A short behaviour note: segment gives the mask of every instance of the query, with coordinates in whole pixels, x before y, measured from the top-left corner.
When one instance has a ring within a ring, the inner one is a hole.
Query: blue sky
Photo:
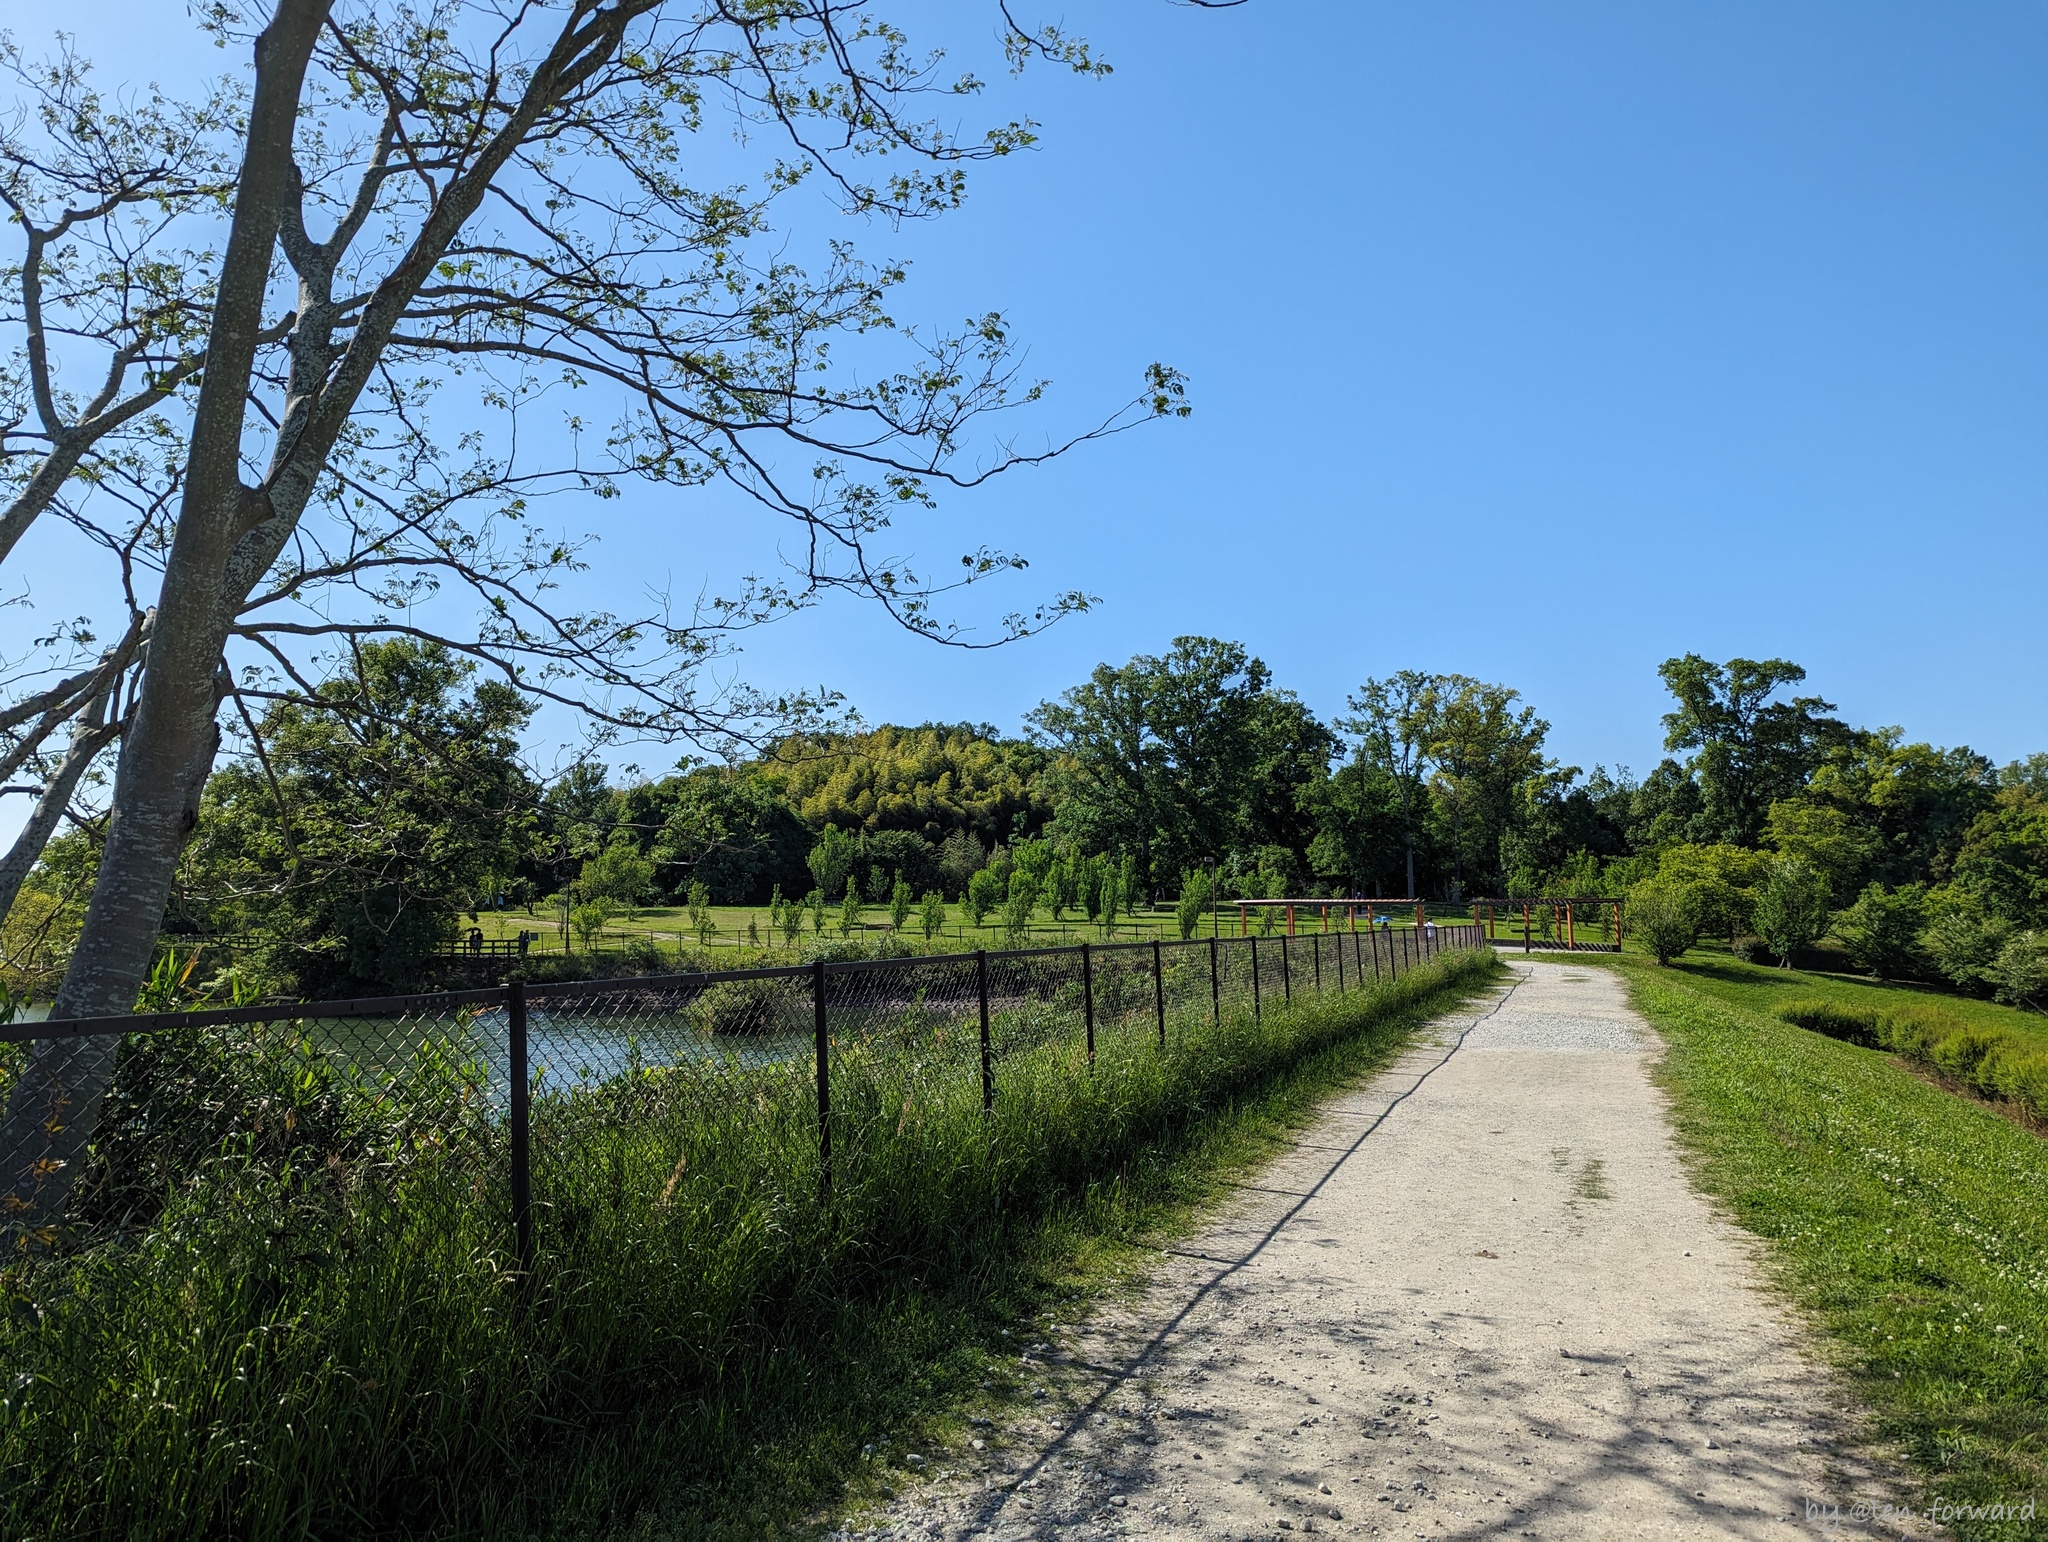
[[[1264,0],[1214,13],[1148,0],[1084,0],[1059,12],[1117,67],[1100,83],[1034,70],[992,92],[991,109],[1021,104],[1044,124],[1042,148],[982,171],[963,212],[927,229],[849,232],[915,264],[901,312],[942,322],[1001,307],[1055,387],[1036,427],[1053,432],[1121,399],[1154,358],[1186,371],[1196,411],[952,501],[900,540],[936,566],[983,539],[1027,552],[1034,566],[999,596],[1004,608],[1071,586],[1100,595],[1098,611],[994,654],[945,652],[842,604],[757,636],[744,665],[756,683],[836,685],[869,720],[984,719],[1004,727],[1091,668],[1196,632],[1241,639],[1326,715],[1365,677],[1407,667],[1462,671],[1515,685],[1553,725],[1551,749],[1568,763],[1651,766],[1660,754],[1658,661],[1679,652],[1795,658],[1848,718],[2008,758],[2048,746],[2042,589],[2048,569],[2048,92],[2048,14],[2037,6],[1377,4]],[[759,544],[726,506],[638,499],[603,513],[602,583],[693,591]],[[97,5],[81,41],[111,69],[163,74],[187,44],[162,32],[168,5]],[[933,0],[884,10],[950,31],[963,61],[990,65],[989,33]]]

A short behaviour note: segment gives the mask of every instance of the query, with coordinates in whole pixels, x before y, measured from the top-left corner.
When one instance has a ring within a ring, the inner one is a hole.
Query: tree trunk
[[[104,848],[82,934],[52,1010],[57,1020],[131,1013],[151,963],[177,860],[196,822],[198,798],[220,742],[215,716],[229,684],[220,652],[241,594],[227,593],[228,570],[238,547],[271,512],[268,498],[245,487],[240,477],[247,396],[284,203],[294,183],[293,137],[305,72],[330,0],[280,0],[255,46],[256,69],[244,154],[209,334],[208,361],[194,413],[184,490],[132,726],[124,739]],[[93,1035],[37,1041],[0,1132],[0,1203],[7,1225],[27,1240],[50,1241],[87,1152],[119,1039]]]
[[[45,1245],[56,1238],[56,1223],[87,1154],[102,1099],[112,1076],[119,1037],[111,1033],[35,1040],[27,1066],[9,1101],[6,1123],[0,1130],[0,1206],[9,1229]],[[114,960],[90,953],[90,918],[98,909],[109,869],[103,858],[85,933],[52,1010],[55,1018],[108,1015],[132,1008],[151,959],[176,856],[195,817],[198,797],[219,742],[208,711],[208,734],[182,767],[174,767],[166,778],[182,811],[170,823],[176,835],[163,862],[151,865],[116,892],[121,903],[115,915],[125,928],[102,927],[100,936],[123,949]],[[111,970],[133,957],[131,981],[108,986]],[[131,780],[131,744],[124,747],[116,790]],[[86,974],[99,996],[72,989],[80,974]],[[140,903],[155,884],[155,906],[145,914]]]

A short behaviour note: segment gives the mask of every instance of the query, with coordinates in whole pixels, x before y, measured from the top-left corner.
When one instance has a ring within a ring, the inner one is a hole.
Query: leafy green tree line
[[[323,962],[301,968],[302,986],[404,981],[486,907],[519,909],[587,945],[616,913],[646,904],[685,907],[704,941],[717,934],[712,905],[775,904],[769,935],[849,929],[866,909],[935,933],[946,906],[1020,931],[1036,913],[1099,922],[1162,900],[1196,913],[1216,898],[1351,894],[1435,898],[1629,892],[1641,925],[1677,952],[1707,934],[1780,958],[1831,935],[1858,966],[1886,975],[1938,977],[2023,1000],[2048,914],[2048,755],[2002,768],[1970,750],[1907,742],[1899,728],[1851,729],[1787,661],[1671,659],[1660,670],[1674,703],[1663,724],[1669,756],[1644,776],[1561,765],[1545,752],[1549,725],[1507,685],[1409,670],[1365,682],[1325,724],[1239,643],[1185,636],[1163,652],[1109,665],[1028,713],[1018,736],[985,724],[932,724],[792,737],[727,765],[688,762],[662,778],[617,778],[593,760],[545,780],[521,760],[526,704],[439,645],[403,639],[361,645],[318,691],[274,702],[208,784],[165,922],[171,937],[234,936]],[[51,844],[3,941],[18,989],[29,958],[62,959],[66,925],[96,860],[96,830],[82,824]]]

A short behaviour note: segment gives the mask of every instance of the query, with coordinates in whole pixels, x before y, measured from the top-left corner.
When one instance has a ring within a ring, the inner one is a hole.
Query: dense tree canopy
[[[1037,745],[1003,736],[990,724],[927,724],[912,728],[885,726],[864,733],[786,739],[758,765],[759,774],[776,782],[788,807],[813,830],[829,826],[862,831],[907,830],[935,843],[963,830],[990,844],[1037,832],[1051,813],[1042,779],[1048,757]]]
[[[1689,832],[1691,839],[1755,844],[1773,801],[1800,793],[1827,749],[1847,733],[1845,725],[1828,716],[1834,705],[1817,696],[1775,699],[1784,687],[1805,681],[1806,670],[1790,661],[1733,659],[1723,666],[1691,653],[1660,665],[1660,675],[1679,705],[1664,717],[1667,749],[1695,751],[1692,769],[1702,804]]]
[[[1026,719],[1034,738],[1055,754],[1049,777],[1056,837],[1085,851],[1126,853],[1136,860],[1141,883],[1173,887],[1184,872],[1221,863],[1234,851],[1264,845],[1285,846],[1304,860],[1315,835],[1301,803],[1301,790],[1326,776],[1333,739],[1292,693],[1274,687],[1268,668],[1237,643],[1181,636],[1164,656],[1139,655],[1122,666],[1099,665],[1086,682],[1037,707]]]
[[[309,700],[278,702],[259,725],[262,751],[234,761],[210,778],[201,806],[198,835],[182,862],[173,916],[199,931],[240,936],[293,954],[299,978],[338,987],[405,984],[425,958],[451,942],[459,914],[497,901],[512,881],[536,827],[537,789],[519,765],[517,736],[530,712],[522,695],[497,681],[472,682],[473,667],[437,646],[397,639],[356,648],[351,672],[325,683]]]
[[[788,737],[755,756],[614,785],[601,761],[580,761],[544,787],[519,765],[520,698],[431,642],[366,643],[313,695],[274,702],[209,784],[170,914],[181,935],[233,934],[302,959],[299,979],[399,980],[476,905],[552,903],[561,925],[578,897],[625,903],[765,903],[772,895],[893,908],[929,893],[997,915],[1041,905],[1097,916],[1113,887],[1120,904],[1206,892],[1212,870],[1220,895],[1347,894],[1444,898],[1654,891],[1693,934],[1736,940],[1765,926],[1787,946],[1809,947],[1817,913],[1860,968],[1946,976],[1973,989],[2002,990],[1999,959],[2048,923],[2048,755],[2000,769],[1973,751],[1906,741],[1900,729],[1851,730],[1816,696],[1779,699],[1805,676],[1789,662],[1670,660],[1662,671],[1678,702],[1665,728],[1687,759],[1664,759],[1646,777],[1560,765],[1544,754],[1549,725],[1510,686],[1415,670],[1365,682],[1327,727],[1239,643],[1185,636],[1165,652],[1107,665],[1028,715],[1023,738],[980,724],[936,724]],[[94,862],[90,829],[52,844],[11,938],[17,985],[68,943]]]

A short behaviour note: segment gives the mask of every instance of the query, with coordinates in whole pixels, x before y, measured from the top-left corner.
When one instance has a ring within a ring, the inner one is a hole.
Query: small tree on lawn
[[[977,927],[981,926],[986,916],[1000,906],[1006,898],[1004,877],[995,867],[983,867],[970,877],[962,904],[963,912],[969,923]]]
[[[708,945],[711,939],[719,930],[713,917],[708,886],[701,882],[692,882],[687,893],[687,911],[700,945]]]
[[[1772,863],[1758,889],[1752,912],[1753,925],[1778,957],[1782,968],[1791,969],[1793,953],[1810,945],[1826,931],[1829,920],[1829,889],[1825,877],[1803,859],[1785,856]]]
[[[2039,1009],[2048,999],[2048,933],[2029,930],[2015,933],[2007,940],[1987,972],[1998,1002],[2018,1007]]]
[[[826,923],[827,903],[823,889],[814,888],[807,897],[807,906],[811,921],[814,936],[822,936]]]
[[[1038,903],[1039,891],[1037,882],[1025,872],[1017,871],[1012,874],[1008,893],[1003,908],[1005,938],[1010,947],[1021,947],[1027,943],[1031,916]]]
[[[578,892],[585,900],[600,899],[608,901],[617,910],[635,908],[645,896],[652,883],[654,864],[629,845],[613,844],[584,862],[577,883]]]
[[[908,883],[899,875],[894,884],[891,895],[890,913],[893,930],[899,933],[905,930],[913,905],[912,891]]]
[[[1889,891],[1878,883],[1869,884],[1856,901],[1835,917],[1834,929],[1857,966],[1878,978],[1894,980],[1912,977],[1927,966],[1918,941],[1926,922],[1925,892],[1920,884],[1905,885]]]
[[[1103,860],[1098,857],[1075,858],[1074,871],[1076,895],[1075,903],[1080,907],[1089,924],[1093,925],[1099,920],[1101,912],[1103,873]]]
[[[840,909],[840,929],[843,936],[850,936],[861,923],[863,907],[856,878],[849,876],[846,881],[846,890]]]
[[[1113,938],[1118,915],[1125,902],[1126,896],[1121,869],[1105,861],[1099,873],[1098,906],[1105,938]]]
[[[1193,935],[1210,906],[1214,892],[1212,878],[1207,871],[1196,869],[1183,874],[1180,899],[1176,907],[1176,918],[1181,938],[1188,941]]]
[[[574,907],[570,913],[571,923],[586,952],[592,949],[595,941],[604,931],[616,914],[614,904],[607,898],[599,897],[586,900]]]
[[[944,927],[946,908],[943,896],[938,890],[926,892],[919,906],[919,916],[924,938],[928,943],[937,938]]]

